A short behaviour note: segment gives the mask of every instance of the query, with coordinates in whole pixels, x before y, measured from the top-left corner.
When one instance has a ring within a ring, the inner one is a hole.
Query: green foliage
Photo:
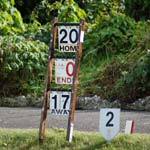
[[[58,11],[58,19],[59,17],[60,21],[67,22],[78,22],[79,20],[79,18],[85,18],[86,16],[85,12],[73,1],[75,0],[66,0],[62,6]]]
[[[85,42],[85,46],[86,48],[85,52],[89,52],[84,56],[83,63],[93,72],[88,79],[94,79],[87,83],[83,86],[85,90],[84,91],[85,95],[89,93],[90,94],[96,94],[101,96],[104,98],[111,100],[119,99],[125,102],[131,102],[135,101],[138,97],[144,97],[150,94],[148,91],[149,87],[149,68],[148,70],[149,62],[149,56],[147,56],[146,52],[150,47],[150,39],[149,33],[150,29],[149,25],[149,21],[145,22],[140,21],[136,23],[134,20],[123,15],[119,15],[109,18],[108,16],[99,23],[99,26],[93,27],[93,29],[89,32],[87,36],[88,38]],[[97,62],[98,58],[101,66],[97,66]],[[88,45],[95,45],[90,47],[90,46],[86,47]],[[112,32],[114,28],[116,32]],[[102,65],[104,61],[106,64]],[[116,42],[112,41],[113,38]],[[109,43],[113,43],[110,46]],[[97,70],[93,68],[97,67]],[[100,39],[101,35],[103,37]],[[118,36],[120,32],[120,36]]]
[[[95,22],[99,16],[104,16],[112,14],[115,12],[124,12],[124,2],[123,4],[122,0],[116,1],[118,0],[91,0],[93,1],[87,0],[75,0],[82,9],[84,9],[87,15],[86,16],[86,21],[90,22],[95,23]]]
[[[149,87],[149,72],[148,68],[149,64],[149,54],[146,53],[147,49],[150,49],[150,34],[149,20],[136,22],[133,18],[142,20],[149,19],[148,1],[134,0],[119,1],[115,0],[91,0],[93,1],[85,0],[57,0],[59,1],[39,0],[28,1],[22,0],[1,0],[0,3],[0,67],[0,95],[7,95],[11,94],[17,95],[22,94],[33,93],[36,95],[42,93],[44,86],[44,78],[46,69],[47,55],[47,51],[49,42],[51,25],[50,22],[53,17],[58,17],[59,21],[64,22],[78,22],[80,18],[86,18],[87,26],[83,48],[83,53],[80,76],[81,78],[80,93],[85,94],[96,94],[108,99],[113,100],[117,98],[127,102],[131,102],[135,100],[139,97],[150,95],[148,91]],[[27,24],[23,24],[23,19],[27,22]],[[15,8],[17,6],[20,12]],[[20,13],[24,16],[22,19]]]
[[[61,8],[61,3],[56,1],[54,4],[49,3],[49,1],[47,0],[42,0],[34,9],[32,12],[31,16],[31,20],[35,20],[35,19],[39,21],[40,23],[44,24],[51,21],[55,16],[56,18],[56,14],[52,15],[51,16],[52,11],[56,13],[57,13],[57,10],[60,6]]]
[[[149,90],[150,86],[150,69],[149,71],[150,63],[150,55],[148,51],[148,54],[142,57],[136,62],[135,63],[129,70],[130,71],[124,71],[124,72],[123,76],[119,79],[115,87],[115,91],[118,97],[119,98],[124,101],[127,102],[132,102],[139,98],[143,97],[150,94]]]
[[[86,36],[86,38],[89,39],[85,41],[84,49],[85,48],[87,52],[87,55],[94,55],[110,57],[110,55],[115,54],[122,53],[126,53],[129,49],[134,43],[134,42],[136,42],[131,40],[134,35],[136,24],[134,20],[128,17],[123,14],[119,13],[113,13],[115,14],[103,16],[99,18],[98,22],[91,30]]]
[[[3,11],[9,11],[9,9],[13,6],[14,6],[15,3],[14,0],[1,0],[0,3],[0,10]]]
[[[30,17],[34,8],[42,1],[40,0],[15,0],[15,7],[18,9],[21,14],[23,18],[24,22],[29,23],[30,23]],[[44,14],[44,11],[43,12]]]
[[[150,73],[149,69],[150,65],[150,56],[149,52],[150,42],[149,33],[147,33],[143,31],[141,38],[139,35],[138,43],[135,45],[134,49],[130,49],[130,52],[121,55],[117,55],[117,57],[112,57],[110,62],[105,65],[101,70],[97,71],[97,73],[94,73],[94,80],[88,84],[93,86],[86,86],[85,88],[85,92],[87,93],[91,91],[92,91],[93,94],[98,94],[104,98],[111,100],[119,99],[123,102],[132,102],[138,99],[138,98],[142,98],[148,95],[150,95],[149,91],[150,85],[150,77],[149,79]],[[134,36],[138,36],[139,32],[135,33],[138,34]]]
[[[36,19],[43,24],[50,21],[51,20],[55,17],[58,17],[59,19],[59,21],[70,22],[70,21],[74,22],[79,21],[79,18],[83,18],[86,17],[85,11],[81,9],[74,1],[75,0],[66,0],[63,2],[56,1],[53,3],[51,3],[47,0],[42,0],[38,6],[36,6],[36,7],[32,13],[32,17],[33,19],[37,18]]]
[[[14,1],[2,0],[0,3],[0,8],[1,6],[0,13],[0,31],[2,35],[6,35],[11,32],[21,32],[25,30],[21,15],[20,14],[20,13],[16,8],[11,5],[14,4]]]
[[[2,80],[1,84],[0,89],[2,95],[28,93],[33,93],[37,94],[41,89],[40,85],[44,82],[45,73],[46,69],[47,56],[46,52],[48,48],[45,44],[39,41],[32,41],[21,36],[14,35],[12,36],[8,36],[0,37],[0,41],[1,63],[1,70],[0,72]]]
[[[45,44],[49,42],[49,35],[50,35],[49,31],[50,25],[46,25],[42,27],[40,23],[35,20],[33,23],[28,24],[24,24],[21,16],[18,10],[14,6],[14,1],[9,1],[3,0],[0,4],[2,7],[0,15],[0,30],[1,34],[0,39],[0,81],[1,79],[0,86],[0,95],[6,96],[11,95],[15,95],[31,93],[35,95],[43,93],[44,85],[44,79],[46,70],[47,54],[48,46]]]
[[[150,11],[149,7],[150,5],[150,1],[148,0],[125,0],[125,10],[126,14],[136,19],[137,20],[143,20],[150,19]]]
[[[25,25],[26,29],[24,33],[24,37],[30,39],[34,40],[38,40],[47,44],[48,45],[49,45],[50,37],[50,33],[51,25],[52,24],[48,23],[44,25],[42,25],[37,21],[35,19],[33,23],[29,23]]]

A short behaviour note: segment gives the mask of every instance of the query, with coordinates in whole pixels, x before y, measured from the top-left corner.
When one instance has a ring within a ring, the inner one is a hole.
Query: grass
[[[79,132],[75,131],[73,136],[73,140],[71,144],[65,140],[66,135],[66,131],[63,129],[47,129],[46,132],[46,137],[43,142],[39,142],[38,137],[38,130],[34,129],[0,129],[0,150],[150,150],[150,135],[146,134],[136,134],[130,135],[120,134],[113,139],[112,141],[108,142],[106,142],[102,136],[97,132]]]

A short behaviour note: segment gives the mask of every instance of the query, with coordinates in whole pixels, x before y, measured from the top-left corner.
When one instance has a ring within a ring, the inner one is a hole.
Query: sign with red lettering
[[[74,73],[74,68],[75,60],[73,59],[64,59],[56,58],[55,61],[55,80],[56,84],[72,84],[73,77]]]
[[[60,52],[76,52],[77,50],[77,44],[79,36],[79,26],[59,26],[58,29],[58,37],[59,45],[58,47],[60,48],[58,48]]]
[[[50,114],[57,115],[68,115],[70,111],[70,107],[71,95],[71,91],[58,91],[52,90],[50,93]]]

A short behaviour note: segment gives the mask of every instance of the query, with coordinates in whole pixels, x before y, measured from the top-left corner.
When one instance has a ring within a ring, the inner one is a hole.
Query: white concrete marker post
[[[120,129],[120,109],[112,109],[108,108],[104,108],[100,110],[99,128],[100,132],[107,141],[109,141],[115,137],[118,133]]]
[[[125,130],[125,134],[132,134],[134,131],[134,120],[127,120],[126,123]]]

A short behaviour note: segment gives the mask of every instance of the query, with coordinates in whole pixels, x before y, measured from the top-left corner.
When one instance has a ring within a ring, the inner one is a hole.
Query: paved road
[[[38,128],[39,126],[41,109],[37,108],[12,108],[0,107],[0,128]],[[123,132],[125,127],[125,124],[126,120],[130,119],[134,119],[135,123],[135,132],[142,133],[150,133],[150,112],[142,112],[122,111],[121,114],[121,132]],[[99,125],[99,111],[76,111],[75,116],[75,125],[74,129],[76,130],[85,131],[98,131]],[[47,128],[53,127],[66,128],[67,126],[67,122],[68,118],[65,116],[54,116],[48,115],[47,120]]]

